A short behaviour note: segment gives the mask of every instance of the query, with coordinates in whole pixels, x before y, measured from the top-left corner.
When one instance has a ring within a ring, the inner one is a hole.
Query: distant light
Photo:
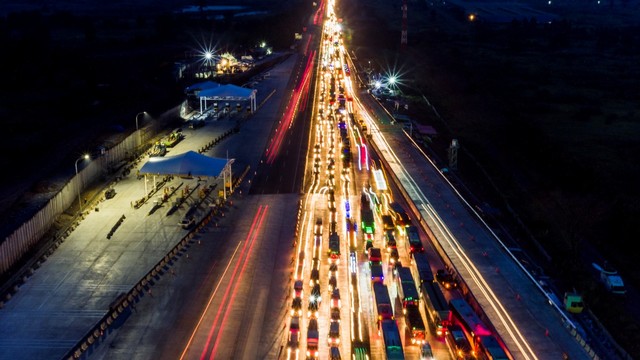
[[[381,82],[380,81],[376,81],[374,84],[375,88],[378,89],[382,86]]]
[[[260,47],[262,48],[266,47],[266,42],[262,41],[264,42],[261,42]]]
[[[211,52],[207,51],[206,53],[205,51],[205,58],[208,60],[212,59],[213,55]]]
[[[474,21],[475,19],[475,14],[469,14],[469,21]]]
[[[395,76],[391,76],[389,79],[389,84],[393,85],[393,83],[394,85],[396,81],[396,77]]]

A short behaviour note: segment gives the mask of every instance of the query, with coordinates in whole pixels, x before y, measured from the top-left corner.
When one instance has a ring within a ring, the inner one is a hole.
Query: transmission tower
[[[456,139],[452,139],[448,152],[449,168],[452,170],[457,170],[458,164],[457,158],[459,146],[458,140]]]
[[[403,49],[406,47],[407,43],[407,0],[403,0],[403,3],[401,8],[402,10],[402,22],[401,41],[401,48]]]

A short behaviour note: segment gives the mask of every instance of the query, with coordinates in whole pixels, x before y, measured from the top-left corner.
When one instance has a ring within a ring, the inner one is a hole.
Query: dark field
[[[544,271],[555,279],[561,291],[576,289],[582,293],[588,305],[630,355],[640,353],[638,330],[640,314],[635,303],[640,276],[635,249],[640,232],[636,224],[640,214],[640,168],[637,164],[640,156],[640,14],[638,1],[570,9],[567,4],[540,8],[545,14],[554,13],[556,21],[549,23],[528,19],[503,23],[484,22],[480,17],[471,23],[461,7],[408,1],[408,47],[400,51],[401,2],[359,1],[357,9],[345,5],[346,28],[356,28],[351,38],[359,58],[372,60],[382,72],[399,73],[404,82],[400,87],[410,102],[409,115],[438,129],[440,134],[429,146],[442,159],[447,159],[446,149],[453,137],[461,142],[457,173],[477,197],[478,205],[493,212],[499,221],[510,225],[513,236],[537,258]],[[598,284],[591,262],[612,264],[621,272],[629,291],[625,297],[611,296]],[[468,9],[510,7],[517,3],[475,3]],[[437,118],[420,98],[423,93],[437,109],[441,117]]]
[[[400,74],[411,117],[437,128],[440,135],[432,140],[431,150],[443,160],[452,137],[461,141],[458,174],[476,196],[478,204],[500,210],[493,216],[511,227],[511,234],[535,255],[545,272],[558,280],[557,287],[562,290],[574,288],[582,292],[589,307],[630,354],[640,354],[640,312],[635,304],[640,277],[635,247],[640,231],[635,225],[640,215],[640,69],[640,20],[638,0],[572,9],[560,3],[542,11],[558,16],[552,23],[529,20],[503,23],[469,22],[460,7],[408,0],[408,47],[399,52],[402,1],[359,0],[342,2],[346,39],[360,60],[368,59],[383,72],[390,71]],[[98,5],[90,1],[58,1],[42,7],[42,2],[8,1],[0,5],[0,16],[17,9],[30,11],[0,17],[3,79],[0,89],[0,117],[4,131],[0,163],[6,174],[0,183],[0,213],[23,200],[22,194],[54,191],[53,176],[74,174],[73,164],[78,155],[104,144],[110,136],[135,129],[135,114],[145,110],[155,117],[182,102],[185,82],[175,80],[172,73],[173,63],[206,44],[239,52],[265,39],[277,49],[287,49],[305,20],[301,14],[308,13],[310,2],[292,1],[267,2],[256,0],[224,4],[248,6],[251,11],[268,11],[268,15],[235,17],[228,13],[213,15],[174,13],[191,2],[157,1],[113,1]],[[620,271],[630,291],[624,298],[610,296],[598,284],[590,264],[607,261]],[[440,119],[420,100],[423,93],[440,112]]]
[[[4,72],[0,96],[0,119],[5,136],[0,145],[0,167],[10,169],[0,181],[0,212],[26,201],[20,197],[25,192],[36,194],[54,191],[74,172],[74,161],[83,153],[96,151],[99,146],[109,146],[111,137],[135,131],[135,115],[144,110],[156,119],[166,111],[179,105],[184,99],[183,89],[197,80],[176,80],[173,62],[186,60],[188,54],[202,53],[205,47],[214,47],[218,51],[230,51],[239,57],[264,40],[276,50],[288,49],[293,42],[294,33],[302,30],[303,10],[308,14],[311,5],[297,1],[264,2],[245,0],[232,3],[245,8],[225,11],[215,10],[206,12],[180,13],[180,9],[192,2],[146,1],[97,2],[87,1],[57,1],[45,6],[40,2],[4,2],[0,7],[0,14],[16,9],[25,9],[0,17],[0,42],[4,51],[0,61]],[[260,11],[260,16],[246,14]]]

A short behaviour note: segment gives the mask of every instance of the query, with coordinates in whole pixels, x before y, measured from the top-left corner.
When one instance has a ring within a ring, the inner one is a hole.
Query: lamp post
[[[141,115],[146,115],[146,112],[141,112],[137,114],[135,118],[136,124],[136,131],[138,134],[138,146],[142,145],[141,144],[141,136],[139,130],[139,126],[138,117]]]
[[[80,190],[80,185],[79,181],[77,177],[78,173],[78,161],[83,160],[87,160],[91,157],[87,154],[85,154],[78,158],[75,162],[75,168],[76,180],[75,178],[76,183],[78,199],[80,214],[82,211],[82,206]]]

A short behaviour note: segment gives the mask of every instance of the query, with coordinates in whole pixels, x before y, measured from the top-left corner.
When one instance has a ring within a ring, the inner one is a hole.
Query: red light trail
[[[302,78],[294,90],[286,111],[277,128],[275,138],[272,139],[272,143],[267,150],[267,164],[273,164],[273,163],[278,155],[286,132],[292,125],[295,117],[298,111],[298,106],[302,103],[302,108],[299,110],[304,110],[306,107],[306,102],[308,98],[309,87],[315,56],[315,51],[313,51],[307,60],[307,63]]]
[[[258,236],[267,212],[268,206],[260,206],[257,211],[243,245],[229,281],[226,287],[220,306],[217,310],[214,320],[211,324],[200,358],[201,360],[206,359],[210,349],[211,342],[217,329],[217,337],[209,358],[213,359],[215,355],[222,330],[234,299],[239,284],[251,254],[255,240]],[[242,243],[241,241],[236,248],[215,289],[211,295],[207,304],[195,328],[179,359],[185,359],[196,335],[207,314],[211,304],[217,293],[220,285],[231,265]],[[224,311],[224,314],[221,325],[217,326],[220,318]],[[230,302],[226,300],[231,292]],[[241,264],[243,265],[240,273],[238,270]],[[238,281],[234,280],[238,277]]]

